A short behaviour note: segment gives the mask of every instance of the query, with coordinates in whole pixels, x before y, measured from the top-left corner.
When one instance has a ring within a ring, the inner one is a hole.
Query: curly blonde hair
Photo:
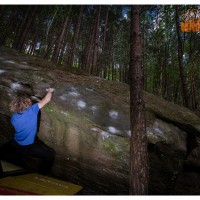
[[[10,104],[10,110],[13,112],[22,112],[32,105],[32,102],[30,98],[26,96],[23,96],[19,95],[15,97]]]

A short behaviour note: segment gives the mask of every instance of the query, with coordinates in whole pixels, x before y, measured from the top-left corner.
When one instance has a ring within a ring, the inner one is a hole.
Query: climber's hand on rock
[[[53,88],[48,88],[47,90],[46,88],[46,92],[48,92],[53,93],[55,89]]]

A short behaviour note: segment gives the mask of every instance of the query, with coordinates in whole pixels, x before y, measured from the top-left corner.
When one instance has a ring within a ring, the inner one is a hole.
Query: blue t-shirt
[[[33,144],[34,142],[37,131],[37,126],[39,107],[37,102],[36,104],[34,104],[24,111],[20,113],[14,113],[11,118],[11,122],[15,129],[14,140],[19,144],[24,146],[27,145]]]

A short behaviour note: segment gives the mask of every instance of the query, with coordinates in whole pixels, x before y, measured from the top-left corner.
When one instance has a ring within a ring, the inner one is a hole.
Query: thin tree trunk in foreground
[[[79,17],[78,18],[75,32],[73,38],[71,47],[69,52],[69,56],[67,62],[67,67],[69,68],[73,67],[73,63],[75,50],[77,45],[79,35],[81,23],[83,15],[84,7],[84,5],[82,5],[80,9]]]
[[[188,108],[190,108],[189,101],[189,93],[187,88],[188,88],[186,77],[184,70],[183,61],[183,46],[180,32],[179,27],[179,19],[178,10],[178,6],[176,6],[176,26],[178,41],[178,57],[179,65],[180,77],[182,85],[182,93],[184,105]]]
[[[131,130],[130,153],[130,194],[135,195],[144,195],[148,194],[148,159],[147,144],[147,140],[145,120],[145,109],[143,97],[143,73],[141,61],[141,40],[140,27],[139,10],[139,6],[136,5],[131,7],[131,34],[130,59],[130,108]]]

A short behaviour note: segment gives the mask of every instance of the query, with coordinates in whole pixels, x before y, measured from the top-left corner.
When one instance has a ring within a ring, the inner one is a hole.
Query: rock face
[[[3,144],[11,138],[13,133],[13,129],[10,123],[10,117],[12,113],[9,110],[9,104],[13,96],[19,93],[26,93],[33,97],[37,97],[42,98],[45,94],[45,89],[49,87],[54,87],[55,91],[51,102],[42,109],[38,137],[56,151],[56,159],[53,168],[54,175],[67,179],[79,184],[83,185],[85,194],[128,194],[129,170],[129,141],[130,137],[129,102],[129,87],[125,84],[104,80],[94,77],[70,73],[63,70],[41,67],[42,60],[38,61],[31,57],[26,56],[9,49],[0,48],[0,120],[1,128],[0,143]],[[200,119],[188,110],[184,108],[165,101],[151,94],[145,93],[147,132],[149,147],[149,194],[176,194],[177,182],[183,172],[183,168],[184,164],[200,166],[199,149]],[[35,65],[36,61],[40,67]]]

